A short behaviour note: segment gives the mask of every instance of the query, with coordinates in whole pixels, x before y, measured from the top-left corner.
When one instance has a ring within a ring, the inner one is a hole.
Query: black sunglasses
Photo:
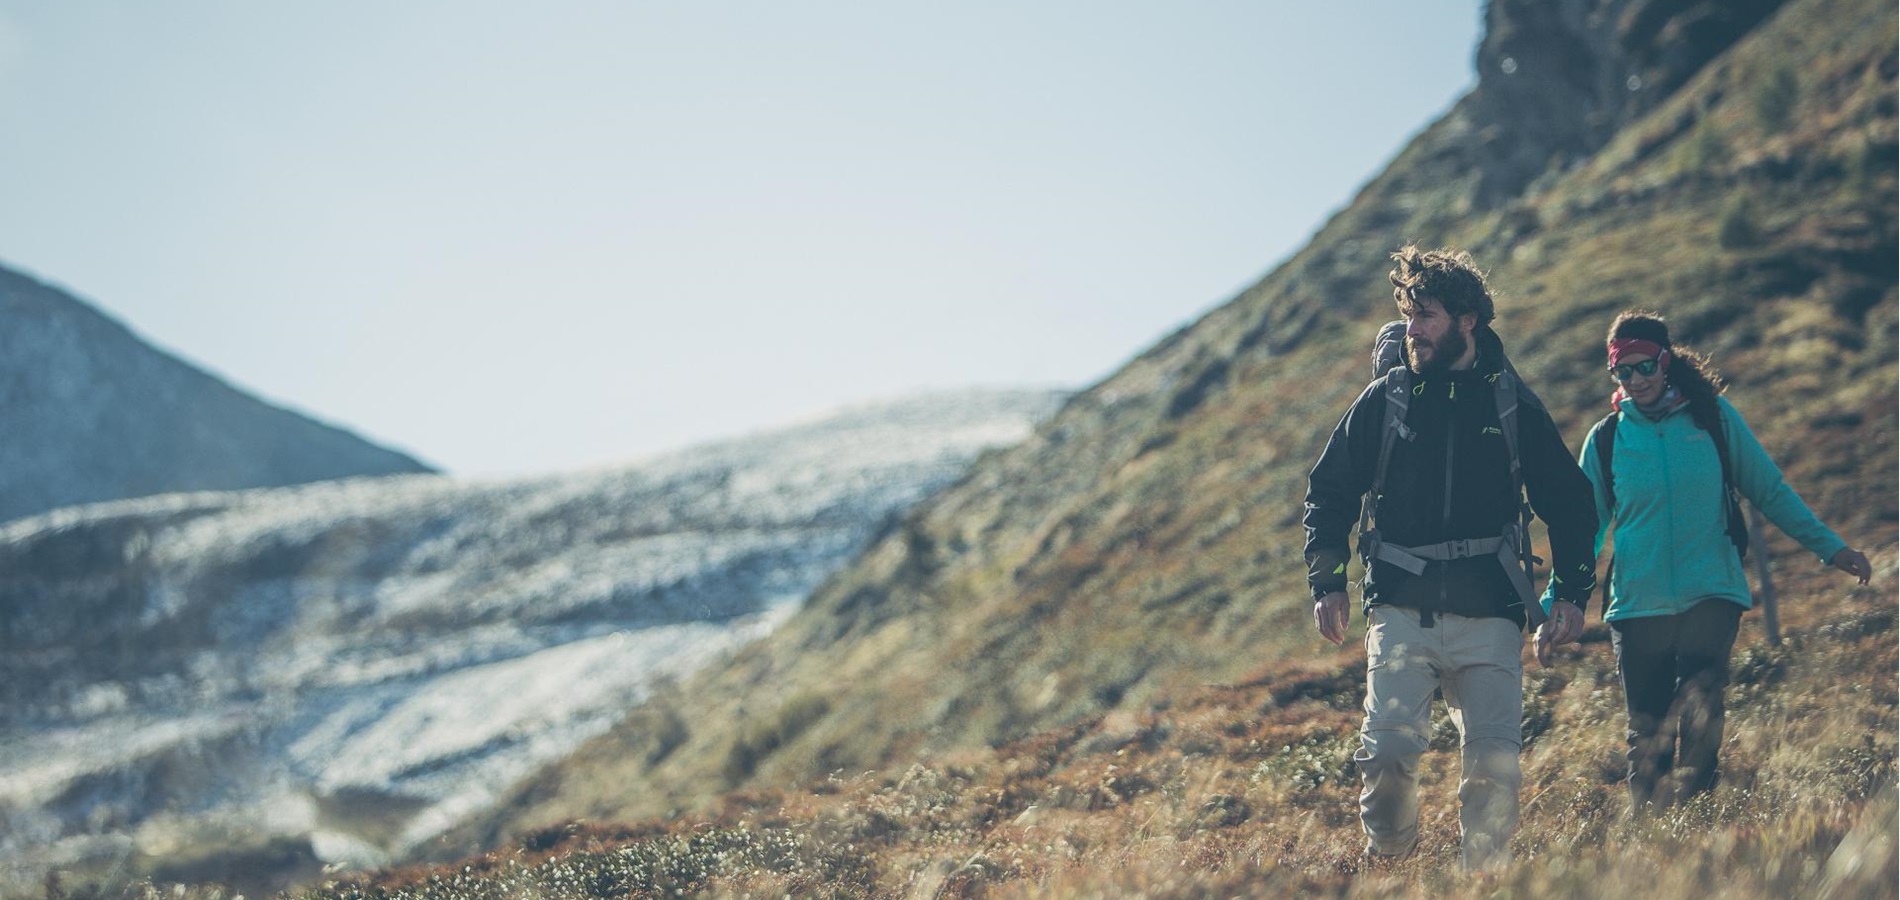
[[[1612,366],[1608,369],[1615,379],[1620,382],[1626,382],[1632,377],[1632,373],[1647,377],[1655,375],[1659,367],[1659,360],[1651,359],[1632,364],[1623,364]]]

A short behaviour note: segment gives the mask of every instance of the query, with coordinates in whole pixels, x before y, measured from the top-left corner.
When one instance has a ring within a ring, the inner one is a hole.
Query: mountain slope
[[[181,491],[279,486],[348,477],[429,472],[431,468],[403,454],[371,444],[354,435],[265,403],[151,346],[80,300],[18,272],[0,266],[0,435],[0,521],[63,506]]]
[[[1736,382],[1730,396],[1820,515],[1887,568],[1894,562],[1896,422],[1895,29],[1890,7],[1867,0],[1803,0],[1785,5],[1601,1],[1559,5],[1501,0],[1491,5],[1477,88],[1408,146],[1309,245],[1259,283],[1074,399],[1026,443],[983,461],[959,487],[934,498],[820,591],[781,631],[636,715],[518,791],[515,810],[461,837],[471,847],[565,818],[634,818],[702,808],[722,791],[790,784],[1013,740],[1120,711],[1160,709],[1206,682],[1241,680],[1265,661],[1340,657],[1313,634],[1300,559],[1303,477],[1333,423],[1366,381],[1366,354],[1376,323],[1392,317],[1383,254],[1406,241],[1471,248],[1501,294],[1498,331],[1574,444],[1607,403],[1600,342],[1611,315],[1632,304],[1659,307]],[[1770,546],[1782,569],[1810,575],[1817,566],[1782,540]],[[657,749],[647,737],[662,722],[686,722],[685,740]]]
[[[907,505],[956,479],[982,449],[1018,441],[1061,400],[1049,391],[949,393],[854,409],[794,427],[696,448],[627,467],[525,481],[469,483],[425,475],[255,491],[174,495],[63,509],[0,527],[0,877],[0,893],[37,883],[51,865],[130,858],[177,870],[192,858],[255,889],[280,876],[313,874],[322,863],[376,864],[485,809],[501,788],[608,727],[644,695],[771,629]]]

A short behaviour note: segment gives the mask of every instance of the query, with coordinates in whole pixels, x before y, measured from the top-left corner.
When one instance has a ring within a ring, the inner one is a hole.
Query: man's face
[[[1426,296],[1412,301],[1410,313],[1406,317],[1406,346],[1410,368],[1419,373],[1444,371],[1460,360],[1469,348],[1469,326],[1464,323],[1476,321],[1470,316],[1462,316],[1455,320],[1446,313],[1441,301]]]

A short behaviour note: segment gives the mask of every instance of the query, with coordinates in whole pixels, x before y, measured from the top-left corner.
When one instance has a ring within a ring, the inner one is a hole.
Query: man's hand
[[[1347,634],[1350,610],[1347,594],[1342,591],[1327,593],[1314,603],[1314,619],[1317,627],[1324,638],[1336,645],[1342,644]]]
[[[1555,647],[1575,641],[1581,636],[1585,622],[1584,613],[1574,604],[1564,601],[1553,602],[1550,616],[1537,629],[1535,643],[1535,655],[1541,666],[1550,667]]]
[[[1863,554],[1853,548],[1849,547],[1842,549],[1835,554],[1831,562],[1834,567],[1857,577],[1860,585],[1866,585],[1870,583],[1872,572],[1871,564]]]

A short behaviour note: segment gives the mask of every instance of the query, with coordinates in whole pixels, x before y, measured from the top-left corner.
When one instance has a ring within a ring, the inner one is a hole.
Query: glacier
[[[50,867],[211,855],[286,841],[303,872],[386,864],[494,803],[512,783],[610,727],[662,681],[681,678],[782,623],[817,585],[920,499],[957,479],[980,452],[1020,441],[1064,399],[1055,391],[956,391],[856,407],[787,427],[616,466],[528,479],[473,481],[438,475],[399,475],[250,491],[176,494],[53,510],[0,527],[0,888],[34,886]]]

